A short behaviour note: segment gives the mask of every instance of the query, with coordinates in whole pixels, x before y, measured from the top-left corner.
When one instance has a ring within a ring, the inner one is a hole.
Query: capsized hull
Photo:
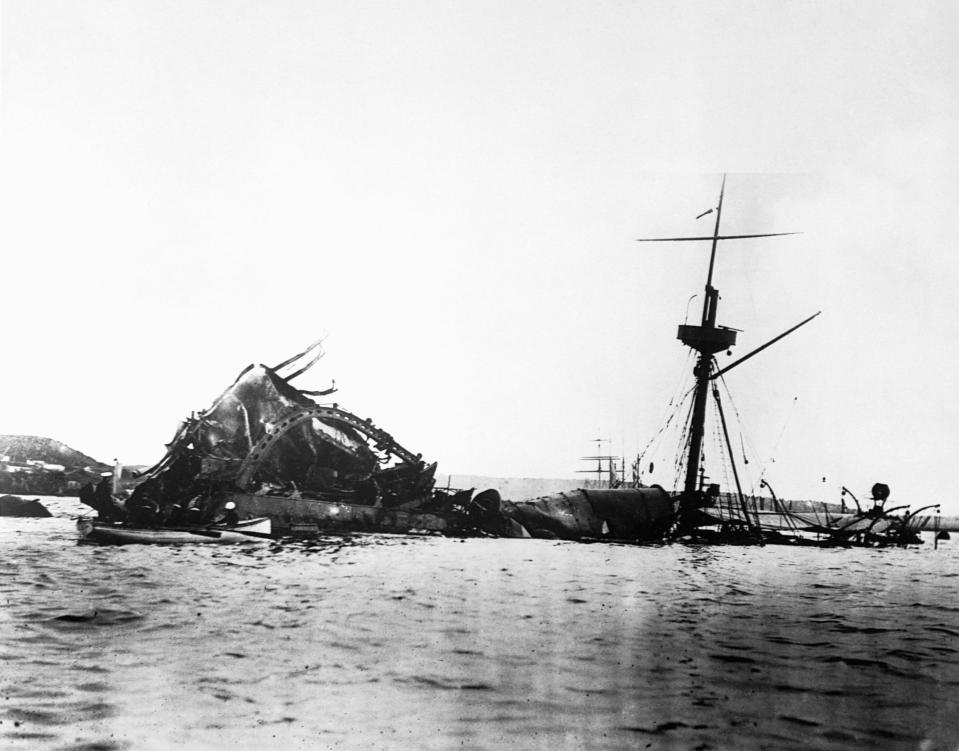
[[[676,504],[662,488],[655,486],[640,488],[608,489],[582,489],[519,502],[503,501],[500,512],[528,535],[510,534],[508,536],[524,536],[569,539],[604,539],[646,541],[661,539],[675,519]]]
[[[272,523],[274,532],[278,534],[310,535],[317,534],[358,532],[459,534],[468,532],[470,528],[466,515],[437,511],[426,511],[418,509],[385,508],[345,502],[263,495],[232,493],[227,499],[235,503],[238,514],[269,518]]]
[[[4,495],[0,497],[0,517],[43,518],[52,517],[50,511],[43,506],[38,499],[28,500],[12,495]]]
[[[261,541],[270,539],[272,525],[268,518],[250,519],[240,522],[230,527],[194,527],[156,528],[134,527],[123,524],[113,524],[82,518],[76,524],[83,540],[108,544],[228,544]]]

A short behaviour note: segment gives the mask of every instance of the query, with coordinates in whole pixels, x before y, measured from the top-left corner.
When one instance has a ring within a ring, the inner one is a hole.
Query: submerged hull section
[[[468,530],[466,515],[440,511],[433,512],[413,509],[387,508],[336,501],[234,493],[228,498],[235,503],[239,515],[270,518],[274,534],[287,535],[305,535],[348,532],[421,533],[455,534]]]
[[[655,486],[646,488],[594,490],[581,489],[520,502],[503,502],[500,510],[503,516],[513,522],[511,536],[527,536],[573,540],[588,539],[611,539],[645,541],[662,539],[675,519],[675,503],[662,488]]]
[[[741,502],[729,494],[698,509],[694,526],[716,528],[720,533],[751,528],[753,540],[761,533],[765,542],[789,541],[793,543],[808,544],[879,547],[893,545],[904,546],[922,543],[921,531],[936,534],[953,532],[959,524],[959,518],[904,512],[905,506],[887,511],[879,505],[852,513],[831,504],[808,501],[779,501],[767,498],[747,497]]]

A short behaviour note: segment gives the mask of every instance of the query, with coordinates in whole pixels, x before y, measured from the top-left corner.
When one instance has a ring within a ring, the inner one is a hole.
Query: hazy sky
[[[716,268],[721,323],[740,328],[740,355],[821,308],[823,316],[727,376],[752,454],[748,471],[763,467],[780,496],[836,500],[843,484],[864,495],[876,480],[891,484],[895,501],[950,503],[959,449],[957,250],[959,231],[959,6],[954,2],[226,2],[4,2],[2,8],[2,161],[0,172],[5,364],[0,375],[0,432],[50,435],[102,460],[148,463],[158,459],[182,416],[207,407],[248,362],[277,363],[326,332],[327,355],[297,386],[316,389],[336,378],[339,404],[373,420],[448,473],[572,478],[596,436],[610,437],[614,453],[634,454],[657,432],[687,360],[674,328],[702,301],[707,245],[639,245],[637,236],[710,232],[710,218],[694,218],[715,203],[722,172],[729,172],[723,227],[731,232],[803,231],[802,236],[724,244]]]

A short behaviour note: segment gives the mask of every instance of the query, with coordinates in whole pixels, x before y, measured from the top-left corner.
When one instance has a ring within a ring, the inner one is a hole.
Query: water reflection
[[[15,748],[326,747],[471,748],[529,747],[814,748],[956,746],[959,728],[950,699],[959,683],[959,577],[955,550],[906,551],[713,548],[702,546],[579,545],[547,540],[468,540],[362,535],[280,540],[264,545],[104,548],[75,545],[73,523],[66,515],[0,527],[0,565],[0,746]]]
[[[693,569],[699,570],[713,568],[720,554],[728,554],[730,550],[735,549],[729,547],[723,548],[698,543],[696,544],[686,544],[679,546],[686,554],[682,561],[683,565]]]

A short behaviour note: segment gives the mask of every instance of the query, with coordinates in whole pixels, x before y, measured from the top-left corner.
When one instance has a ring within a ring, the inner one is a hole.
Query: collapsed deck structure
[[[239,519],[269,517],[274,533],[308,535],[335,532],[426,533],[562,539],[616,539],[642,541],[662,539],[674,519],[674,503],[661,487],[608,490],[583,490],[525,501],[502,500],[496,490],[486,490],[473,497],[473,491],[435,488],[435,466],[401,445],[386,431],[335,404],[320,404],[314,397],[330,396],[336,388],[316,392],[298,389],[290,382],[310,368],[323,354],[320,341],[310,347],[277,366],[249,365],[208,408],[182,422],[160,461],[142,473],[129,498],[121,499],[107,477],[98,485],[82,488],[81,500],[98,511],[101,519],[150,528],[208,524],[222,518],[228,507]],[[297,368],[313,352],[312,359]]]
[[[210,522],[232,501],[240,518],[268,516],[278,532],[311,532],[333,530],[407,531],[416,530],[447,532],[463,528],[467,519],[464,503],[470,494],[446,493],[434,488],[435,463],[428,464],[375,424],[333,404],[319,404],[313,397],[331,395],[335,387],[320,392],[299,390],[290,382],[311,367],[324,354],[320,342],[277,366],[249,365],[209,408],[183,421],[161,460],[146,471],[128,499],[120,505],[102,482],[96,491],[86,487],[80,498],[106,518],[121,517],[140,524],[155,525]],[[311,353],[313,359],[289,373]]]

